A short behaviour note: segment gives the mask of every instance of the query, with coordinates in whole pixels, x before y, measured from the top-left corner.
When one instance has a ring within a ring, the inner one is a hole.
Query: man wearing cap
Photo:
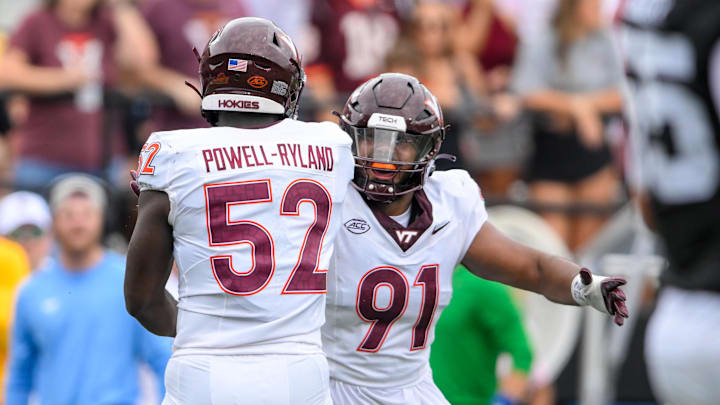
[[[52,226],[58,247],[57,256],[43,271],[34,273],[20,289],[15,307],[11,340],[5,403],[9,405],[26,404],[32,391],[42,404],[136,404],[138,397],[138,361],[147,362],[159,378],[163,376],[166,363],[171,353],[170,340],[151,335],[126,313],[123,299],[124,258],[106,250],[101,244],[103,212],[107,202],[105,191],[95,179],[82,175],[70,175],[57,182],[50,192],[50,204],[52,212]]]
[[[4,373],[8,342],[8,337],[13,310],[13,304],[18,286],[22,280],[28,275],[30,270],[35,270],[44,263],[50,244],[49,232],[51,220],[50,212],[47,204],[43,198],[36,194],[22,191],[10,194],[0,200],[0,381],[4,381]]]
[[[50,229],[52,220],[50,210],[47,203],[40,195],[25,191],[17,191],[5,197],[0,200],[0,234],[20,244],[24,248],[30,262],[30,266],[33,271],[46,265],[51,243]]]

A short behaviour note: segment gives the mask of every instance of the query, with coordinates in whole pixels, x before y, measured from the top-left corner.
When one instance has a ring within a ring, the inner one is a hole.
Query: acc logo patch
[[[361,234],[365,233],[370,230],[370,225],[363,219],[354,218],[347,221],[344,225],[349,232],[356,234]]]
[[[263,88],[267,86],[268,82],[265,78],[261,76],[255,75],[256,76],[251,76],[247,81],[247,82],[251,87],[256,88]]]

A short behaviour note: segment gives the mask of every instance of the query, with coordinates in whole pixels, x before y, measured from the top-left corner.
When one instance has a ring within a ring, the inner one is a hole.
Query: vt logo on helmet
[[[432,161],[436,158],[445,135],[445,129],[441,110],[434,95],[414,77],[397,73],[386,73],[369,80],[356,89],[345,104],[342,114],[338,114],[340,127],[352,137],[355,166],[354,186],[369,198],[376,201],[391,202],[400,196],[422,188]]]
[[[301,65],[301,58],[296,47],[288,35],[270,21],[260,18],[247,17],[232,20],[215,33],[208,42],[202,55],[197,55],[200,64],[199,73],[201,82],[202,114],[212,126],[217,122],[217,111],[231,111],[276,114],[295,119],[297,112],[297,106],[305,81],[305,75]]]

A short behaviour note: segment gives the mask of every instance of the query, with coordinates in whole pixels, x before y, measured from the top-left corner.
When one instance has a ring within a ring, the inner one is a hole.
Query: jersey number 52
[[[234,269],[231,254],[211,256],[210,260],[213,273],[221,289],[227,293],[235,295],[251,295],[260,291],[271,281],[275,268],[275,251],[273,239],[269,231],[259,223],[248,220],[231,221],[229,217],[230,207],[245,204],[260,204],[272,202],[271,184],[269,179],[248,181],[210,184],[204,186],[209,246],[223,246],[247,244],[251,247],[251,266],[249,270],[241,272]],[[285,189],[281,203],[279,215],[298,216],[301,203],[311,203],[315,209],[315,219],[306,232],[297,262],[282,290],[282,294],[326,293],[327,272],[318,268],[323,239],[328,226],[332,207],[331,195],[319,182],[307,179],[301,179],[293,182]]]

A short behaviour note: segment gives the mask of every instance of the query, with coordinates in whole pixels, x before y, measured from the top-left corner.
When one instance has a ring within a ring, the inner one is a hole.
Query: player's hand
[[[131,179],[132,179],[130,183],[129,184],[131,189],[135,195],[139,197],[140,193],[140,190],[138,185],[137,180],[138,175],[136,170],[130,170]]]
[[[593,276],[591,272],[586,268],[582,268],[577,276],[573,279],[571,287],[572,296],[579,305],[589,305],[598,310],[609,314],[614,317],[614,321],[617,325],[622,326],[625,318],[628,318],[629,314],[625,304],[626,296],[624,291],[619,287],[627,283],[625,279],[620,277],[611,277]]]

